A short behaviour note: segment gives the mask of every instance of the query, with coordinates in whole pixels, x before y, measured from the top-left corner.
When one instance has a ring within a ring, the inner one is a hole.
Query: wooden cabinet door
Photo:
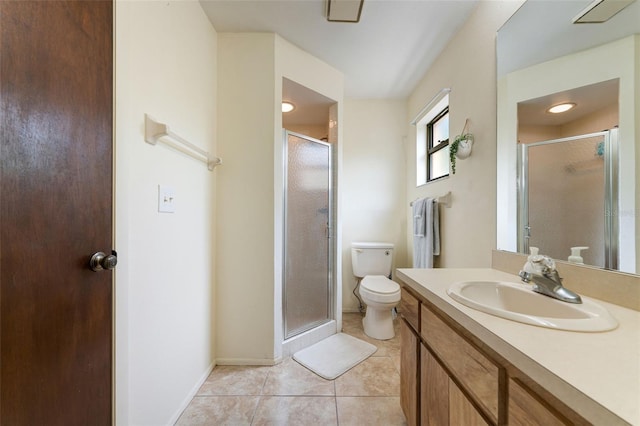
[[[478,350],[452,328],[442,319],[422,303],[421,308],[421,336],[464,389],[491,418],[494,423],[498,423],[499,409],[499,375],[500,367],[493,361]]]
[[[478,426],[488,426],[488,424],[464,394],[452,380],[449,380],[449,417],[451,425]]]
[[[561,417],[555,414],[542,403],[531,393],[516,381],[510,378],[508,392],[508,421],[510,425],[537,426],[535,425],[556,426],[570,424],[568,421],[564,421]]]
[[[420,311],[420,303],[418,299],[411,294],[403,287],[401,290],[400,313],[401,312],[403,318],[419,333],[420,321],[419,317]]]
[[[110,254],[112,246],[113,5],[111,1],[0,1],[0,279],[0,424],[9,426],[32,425],[112,425],[112,275],[110,271],[94,272],[88,267],[91,256],[95,251]]]
[[[446,372],[425,346],[421,344],[421,414],[422,425],[435,426],[440,426],[449,425],[449,377]]]
[[[419,403],[419,368],[418,364],[419,360],[419,340],[417,335],[403,318],[400,323],[401,350],[400,379],[401,383],[400,398],[401,406],[407,420],[407,425],[419,425],[419,413],[418,409]]]

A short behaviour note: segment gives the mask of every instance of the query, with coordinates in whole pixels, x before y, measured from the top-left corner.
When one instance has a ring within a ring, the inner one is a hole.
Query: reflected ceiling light
[[[348,22],[355,23],[359,22],[363,6],[364,0],[327,0],[327,20],[331,22]]]
[[[577,15],[573,19],[573,24],[586,23],[602,23],[607,21],[627,6],[636,0],[596,0],[591,3]]]
[[[290,102],[286,101],[283,101],[282,104],[282,112],[285,113],[293,111],[295,109],[295,105]]]
[[[563,103],[550,107],[547,111],[547,112],[556,114],[557,113],[562,113],[570,110],[576,106],[576,104],[574,103]]]

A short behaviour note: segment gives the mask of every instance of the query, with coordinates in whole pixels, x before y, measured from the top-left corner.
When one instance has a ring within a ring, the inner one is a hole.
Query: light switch
[[[175,213],[176,204],[175,191],[173,187],[164,185],[158,185],[158,212],[165,213]]]

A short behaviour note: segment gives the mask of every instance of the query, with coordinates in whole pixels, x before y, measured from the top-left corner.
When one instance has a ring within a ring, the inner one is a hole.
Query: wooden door
[[[91,254],[98,251],[110,252],[112,244],[112,133],[113,5],[111,1],[16,1],[0,0],[0,308],[0,425],[89,425],[112,424],[112,272],[94,272],[88,267]]]

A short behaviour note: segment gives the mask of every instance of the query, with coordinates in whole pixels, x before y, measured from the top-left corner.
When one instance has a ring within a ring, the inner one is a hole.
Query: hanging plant
[[[470,156],[474,139],[473,134],[469,133],[465,133],[468,123],[468,119],[467,119],[460,135],[456,136],[454,140],[450,145],[449,150],[450,162],[452,171],[452,175],[456,173],[456,159],[465,159]]]

